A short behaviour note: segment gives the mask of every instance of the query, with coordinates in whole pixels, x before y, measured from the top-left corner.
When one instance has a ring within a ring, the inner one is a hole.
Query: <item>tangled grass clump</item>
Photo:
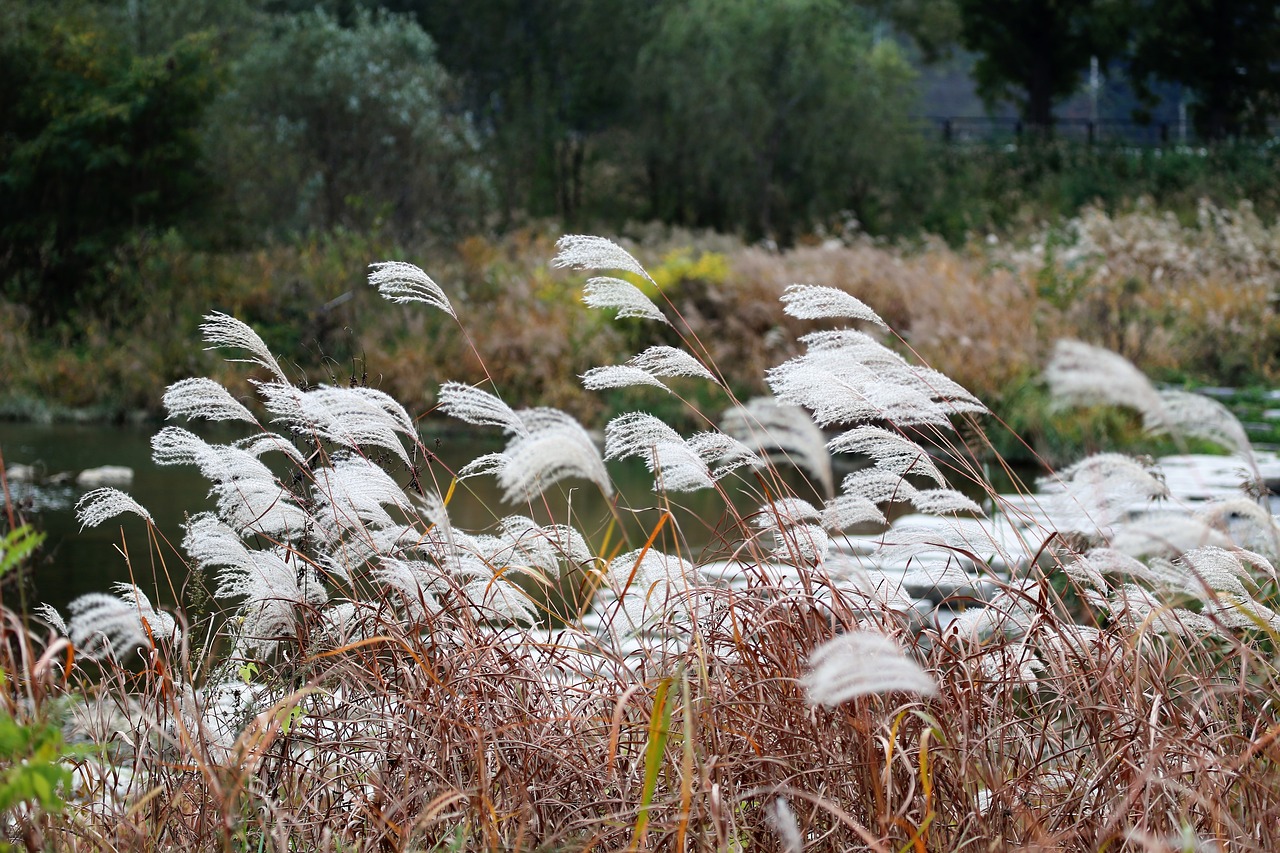
[[[592,306],[658,322],[677,339],[581,376],[588,388],[638,387],[681,400],[697,382],[725,394],[724,428],[698,410],[706,429],[688,437],[647,412],[621,414],[606,425],[603,456],[589,432],[559,409],[510,407],[493,387],[446,382],[438,397],[444,414],[507,435],[506,448],[449,472],[420,440],[413,418],[390,396],[369,386],[296,385],[255,330],[224,313],[206,317],[204,339],[248,364],[257,400],[238,399],[212,380],[182,380],[164,395],[170,415],[242,423],[245,437],[221,446],[169,425],[152,442],[157,463],[195,465],[210,482],[217,509],[190,517],[179,550],[151,530],[150,557],[161,565],[177,556],[192,569],[187,599],[208,591],[222,610],[166,612],[136,583],[74,601],[68,618],[45,607],[52,640],[14,629],[2,653],[9,714],[34,720],[58,716],[95,750],[70,760],[75,782],[60,814],[31,805],[8,815],[12,836],[71,849],[678,849],[951,850],[1005,843],[1036,849],[1183,849],[1188,844],[1262,850],[1277,844],[1280,781],[1275,756],[1276,522],[1242,493],[1187,511],[1148,464],[1114,455],[1084,461],[1047,486],[1044,496],[998,494],[980,474],[982,404],[959,383],[886,347],[887,325],[867,304],[839,290],[803,283],[781,294],[792,321],[847,324],[805,333],[802,352],[767,371],[772,400],[736,400],[711,350],[661,289],[655,299],[621,278],[595,277],[587,286]],[[586,484],[623,512],[652,520],[642,540],[533,519]],[[496,476],[510,503],[524,506],[485,531],[459,530],[448,513],[453,492],[473,476]],[[690,551],[672,513],[684,491],[713,490],[725,499],[717,547]],[[446,291],[411,264],[380,264],[370,278],[390,298],[458,316]],[[605,239],[563,239],[557,265],[646,274],[632,255]],[[654,506],[631,509],[616,496],[605,462],[636,457],[654,474]],[[87,524],[146,509],[108,488],[86,495],[79,512]],[[1196,406],[1152,393],[1152,424],[1191,435]],[[793,461],[818,481],[812,494],[796,495],[780,469]],[[1184,526],[1177,544],[1156,534],[1168,516]],[[1057,365],[1076,398],[1088,391],[1070,368]],[[760,509],[744,514],[730,496],[744,489]],[[838,483],[831,457],[847,460]]]

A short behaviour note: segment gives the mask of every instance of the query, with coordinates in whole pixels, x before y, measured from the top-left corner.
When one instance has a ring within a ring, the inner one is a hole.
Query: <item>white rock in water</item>
[[[11,482],[34,482],[37,478],[36,471],[34,466],[15,464],[5,469],[5,475],[7,480]]]
[[[134,475],[133,469],[123,466],[113,466],[109,465],[84,470],[76,478],[76,485],[85,489],[105,487],[105,486],[124,487],[131,485]]]

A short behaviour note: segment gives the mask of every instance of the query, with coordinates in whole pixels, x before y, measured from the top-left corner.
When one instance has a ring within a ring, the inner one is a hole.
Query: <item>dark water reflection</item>
[[[74,517],[74,504],[85,491],[70,484],[32,486],[12,484],[13,496],[30,506],[29,516],[49,536],[35,572],[36,599],[62,609],[71,599],[88,592],[106,591],[112,582],[133,580],[159,601],[172,605],[186,575],[178,549],[186,516],[212,508],[208,484],[193,466],[158,466],[151,461],[150,438],[160,428],[153,424],[130,426],[0,423],[0,450],[7,465],[34,465],[50,475],[106,465],[132,467],[135,481],[125,490],[153,514],[160,539],[152,544],[143,521],[124,515],[97,528],[80,531]],[[501,516],[527,514],[540,523],[571,523],[586,535],[599,554],[641,546],[663,515],[652,489],[652,477],[640,463],[610,464],[610,472],[618,488],[617,515],[622,521],[621,533],[607,503],[593,484],[568,480],[535,506],[505,505],[491,477],[472,478],[458,485],[448,507],[456,526],[475,533],[493,529]],[[656,548],[680,550],[697,555],[726,548],[721,532],[733,527],[722,497],[706,490],[673,498],[674,525],[664,525]],[[435,433],[428,427],[423,441],[439,458],[424,476],[424,484],[438,483],[441,493],[448,491],[452,471],[480,455],[502,448],[497,431],[477,430],[477,434]],[[754,480],[736,480],[731,476],[725,482],[739,511],[750,512],[761,504]],[[201,431],[206,440],[226,442],[247,433],[221,429]],[[798,495],[817,499],[798,472],[785,475]]]

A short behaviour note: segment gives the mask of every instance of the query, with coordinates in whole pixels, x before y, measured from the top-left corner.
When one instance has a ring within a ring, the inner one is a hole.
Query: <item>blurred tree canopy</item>
[[[1280,71],[1269,48],[1280,30],[1276,5],[1253,0],[792,0],[228,0],[0,0],[0,293],[49,327],[89,310],[121,319],[128,305],[153,295],[129,292],[127,272],[152,235],[168,231],[187,246],[236,249],[338,229],[357,229],[406,241],[426,236],[450,239],[552,215],[571,228],[614,227],[636,219],[709,227],[787,242],[820,225],[857,219],[872,232],[901,234],[943,221],[951,237],[976,224],[965,198],[939,216],[948,157],[926,157],[927,142],[908,117],[916,110],[912,62],[944,56],[957,41],[977,53],[976,79],[988,99],[1014,98],[1030,123],[1049,126],[1054,102],[1075,90],[1091,56],[1112,57],[1139,81],[1177,82],[1195,99],[1191,111],[1201,133],[1212,138],[1260,131],[1280,106]]]
[[[1280,63],[1276,47],[1280,42],[1280,6],[1271,0],[1161,0],[1157,3],[1134,0],[1135,39],[1132,54],[1132,75],[1143,91],[1150,93],[1145,84],[1154,79],[1181,84],[1192,97],[1190,112],[1198,133],[1209,140],[1265,132],[1267,119],[1280,112]]]
[[[652,211],[658,218],[720,229],[745,228],[752,236],[776,235],[787,241],[805,223],[842,209],[861,208],[874,186],[890,184],[891,172],[910,151],[906,117],[912,102],[912,71],[893,41],[874,43],[859,11],[831,0],[785,0],[764,4],[749,0],[695,0],[664,3],[657,33],[643,51],[637,86],[642,98],[640,122]]]
[[[426,229],[449,233],[476,227],[488,182],[479,166],[477,137],[466,114],[451,108],[453,82],[436,59],[435,44],[410,16],[358,9],[345,27],[336,15],[318,10],[274,17],[232,66],[231,84],[212,112],[209,139],[211,154],[230,183],[228,189],[241,227],[262,233],[296,232],[337,227],[370,228],[384,222],[402,236]]]
[[[1023,118],[1036,128],[1051,127],[1054,103],[1078,90],[1082,73],[1089,67],[1092,55],[1105,59],[1116,51],[1126,17],[1119,0],[955,0],[961,13],[963,45],[980,55],[973,71],[981,94],[989,103],[1009,99],[1019,104]]]
[[[165,227],[198,213],[210,198],[211,182],[201,162],[200,122],[217,89],[211,40],[199,35],[184,36],[155,54],[134,53],[91,8],[9,4],[3,10],[0,43],[0,268],[6,297],[29,305],[40,322],[49,323],[77,309],[102,309],[104,302],[127,303],[130,295],[113,293],[104,269],[108,261],[140,229]]]

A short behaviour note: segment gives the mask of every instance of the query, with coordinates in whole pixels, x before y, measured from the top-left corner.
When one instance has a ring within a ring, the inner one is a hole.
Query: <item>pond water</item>
[[[88,592],[107,591],[113,581],[134,581],[159,602],[173,604],[186,574],[179,549],[185,517],[212,507],[207,483],[193,466],[159,466],[151,461],[150,439],[161,427],[154,424],[123,426],[0,422],[0,451],[7,466],[32,465],[47,475],[107,465],[126,466],[134,470],[133,484],[124,489],[153,514],[159,538],[151,543],[145,523],[132,516],[121,516],[93,529],[79,530],[73,506],[85,491],[72,483],[10,484],[12,496],[24,506],[28,518],[49,535],[34,570],[35,599],[62,609],[71,599]],[[610,508],[596,487],[579,481],[567,481],[549,492],[546,501],[533,506],[504,504],[492,477],[475,477],[460,483],[448,505],[454,525],[471,532],[491,531],[500,517],[512,514],[529,515],[540,523],[573,523],[597,549],[615,550],[622,535],[628,549],[642,546],[662,514],[652,490],[653,479],[642,464],[633,461],[609,466],[619,493],[616,504],[623,525],[620,532]],[[714,492],[706,490],[673,497],[675,525],[665,525],[657,547],[674,551],[677,531],[682,549],[696,554],[717,548],[719,528],[730,526],[722,498]],[[482,454],[502,449],[497,430],[477,430],[476,434],[436,433],[426,428],[423,441],[439,458],[423,481],[435,479],[443,493],[452,481],[449,472]],[[749,481],[728,482],[738,509],[748,513],[760,505]],[[225,442],[245,435],[243,431],[201,429],[205,440]],[[787,474],[797,495],[817,498],[796,471]]]

